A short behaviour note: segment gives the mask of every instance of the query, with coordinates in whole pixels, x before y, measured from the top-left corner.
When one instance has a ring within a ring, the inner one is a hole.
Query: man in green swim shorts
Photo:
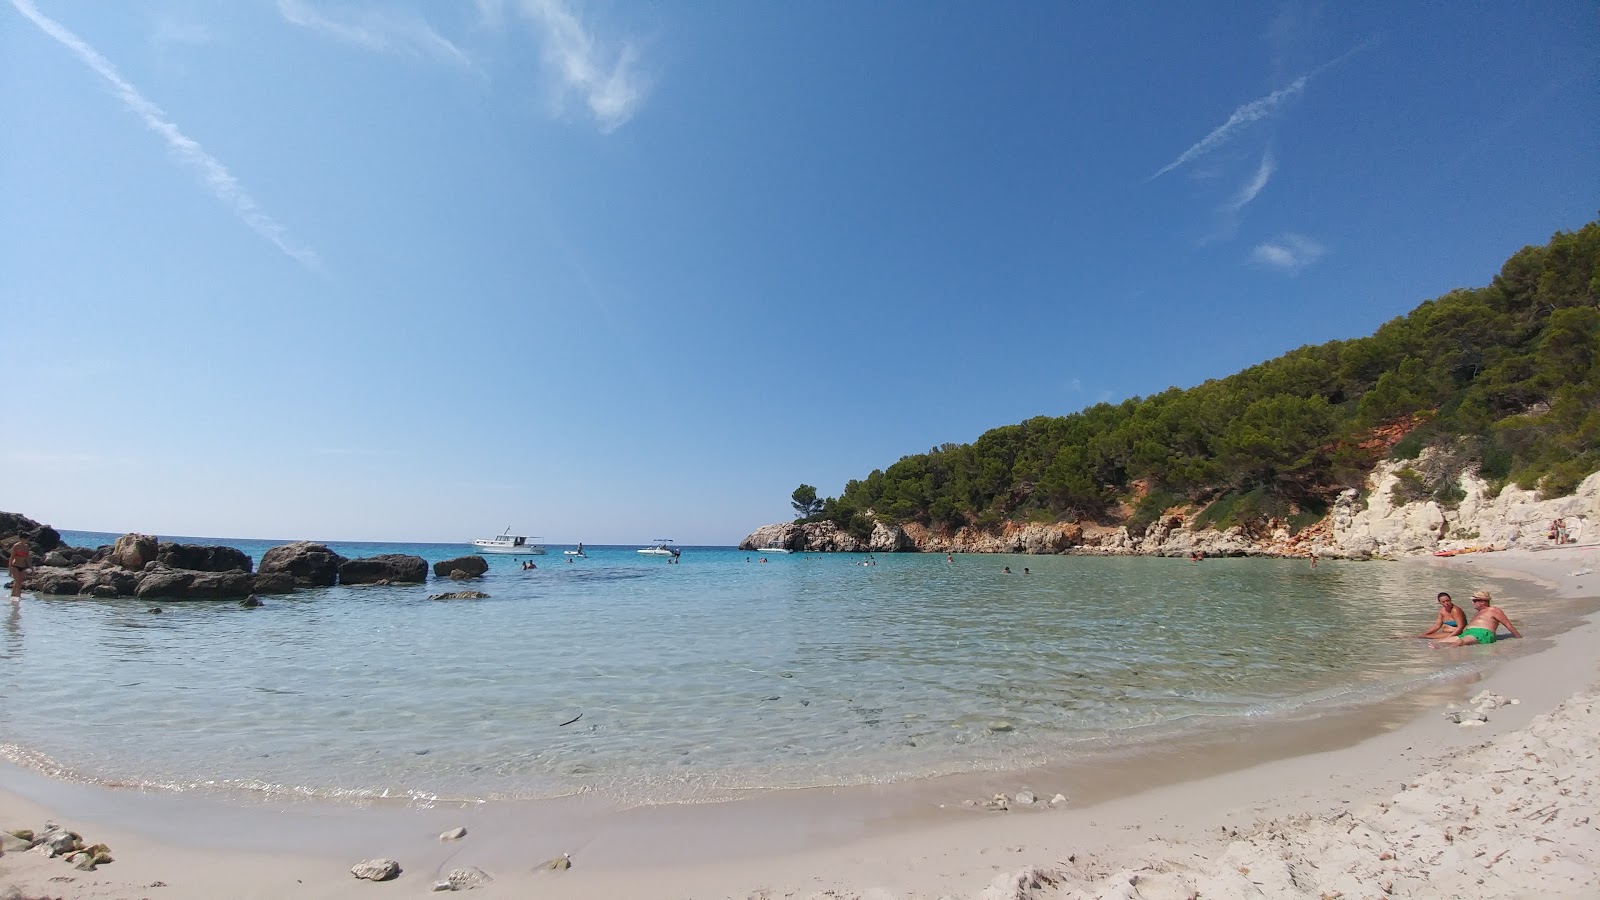
[[[1473,593],[1474,614],[1467,626],[1458,637],[1433,642],[1429,645],[1436,648],[1459,646],[1474,644],[1492,644],[1496,639],[1496,628],[1502,624],[1514,637],[1521,638],[1520,634],[1501,609],[1492,605],[1492,598],[1488,591],[1479,590]]]

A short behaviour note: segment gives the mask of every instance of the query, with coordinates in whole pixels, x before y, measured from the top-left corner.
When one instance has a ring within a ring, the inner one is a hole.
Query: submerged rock
[[[484,592],[468,590],[469,591],[460,591],[443,593],[431,595],[426,599],[430,600],[467,600],[486,599],[490,596]]]

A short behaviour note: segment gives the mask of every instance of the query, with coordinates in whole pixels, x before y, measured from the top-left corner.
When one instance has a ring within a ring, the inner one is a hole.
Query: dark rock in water
[[[42,566],[32,570],[27,579],[27,586],[37,594],[54,595],[78,595],[83,587],[79,570]]]
[[[12,543],[19,538],[27,540],[32,551],[36,554],[48,553],[63,545],[58,532],[53,528],[16,513],[0,512],[0,549],[8,553]]]
[[[240,601],[239,605],[244,608],[258,608],[265,605],[261,598],[255,594],[251,595]]]
[[[161,614],[164,610],[160,607],[150,607],[147,611],[152,614]]]
[[[264,554],[258,569],[259,574],[271,574],[280,573],[292,576],[297,587],[331,586],[337,583],[340,565],[347,560],[324,545],[306,541],[301,541],[271,548]]]
[[[394,878],[400,874],[401,868],[396,860],[385,858],[365,860],[354,865],[350,871],[356,878],[374,881],[386,881]]]
[[[297,586],[293,576],[283,572],[275,572],[273,573],[256,573],[255,578],[255,593],[260,594],[285,594],[293,592]]]
[[[338,568],[339,581],[343,584],[402,583],[418,583],[426,581],[428,568],[426,561],[418,556],[399,554],[384,554],[378,556],[348,560],[341,563]]]
[[[221,599],[242,598],[254,592],[254,577],[244,572],[200,572],[167,568],[159,564],[143,574],[134,593],[139,598],[203,599]]]
[[[487,599],[489,595],[479,591],[457,591],[432,595],[427,598],[429,600],[466,600]]]
[[[158,544],[157,560],[170,568],[209,572],[241,571],[247,573],[252,572],[252,560],[248,555],[232,547],[212,545],[181,544],[163,541]]]
[[[91,564],[80,567],[77,571],[80,585],[80,593],[101,597],[114,596],[132,596],[135,592],[139,581],[140,575],[114,566],[103,564]]]
[[[481,576],[488,570],[488,564],[482,556],[474,555],[468,555],[435,563],[433,567],[434,574],[439,577],[454,577],[453,572],[460,571],[464,573],[466,577],[476,577]]]
[[[132,533],[128,533],[116,539],[107,557],[113,564],[132,571],[142,571],[148,563],[154,562],[157,558],[159,542],[154,536]]]

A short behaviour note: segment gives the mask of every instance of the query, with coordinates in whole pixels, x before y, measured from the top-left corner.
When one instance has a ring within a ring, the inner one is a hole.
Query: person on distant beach
[[[1310,568],[1315,569],[1318,564],[1318,557],[1314,550],[1309,552]]]
[[[32,567],[31,548],[26,540],[19,539],[11,545],[8,557],[8,572],[12,580],[10,598],[15,603],[20,603],[21,596],[26,575]]]
[[[1436,596],[1439,607],[1435,624],[1431,627],[1415,637],[1429,639],[1453,638],[1459,635],[1466,626],[1466,617],[1460,607],[1456,605],[1448,592],[1441,592]]]
[[[1456,637],[1433,642],[1429,645],[1435,648],[1476,644],[1490,644],[1497,640],[1496,633],[1497,626],[1504,625],[1513,637],[1521,638],[1520,634],[1501,609],[1492,605],[1492,598],[1488,591],[1478,590],[1472,596],[1475,612],[1467,627]]]

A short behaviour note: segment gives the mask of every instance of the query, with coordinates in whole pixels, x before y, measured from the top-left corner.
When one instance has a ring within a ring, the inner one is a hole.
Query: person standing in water
[[[8,572],[12,580],[10,598],[13,603],[20,603],[21,597],[26,576],[32,567],[31,548],[28,542],[23,539],[18,539],[11,546],[8,556]]]

